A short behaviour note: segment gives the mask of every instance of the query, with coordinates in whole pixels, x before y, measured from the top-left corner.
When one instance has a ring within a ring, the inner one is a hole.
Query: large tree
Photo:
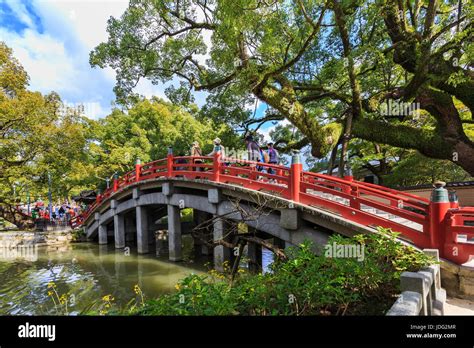
[[[470,1],[410,0],[406,1],[386,0],[366,1],[310,0],[281,1],[243,0],[200,0],[132,1],[121,18],[110,18],[108,25],[109,40],[95,48],[90,57],[92,66],[110,66],[117,71],[116,95],[125,104],[133,94],[133,89],[141,78],[148,78],[155,84],[178,78],[184,83],[180,90],[186,87],[211,92],[210,103],[227,102],[237,99],[246,100],[253,96],[267,103],[271,108],[263,119],[247,114],[246,124],[286,118],[304,135],[304,141],[292,143],[295,148],[310,144],[313,156],[322,157],[337,144],[342,144],[343,156],[351,137],[418,151],[429,157],[454,161],[473,176],[474,172],[474,144],[465,131],[473,124],[472,111],[474,107],[473,36],[473,5]],[[404,117],[384,112],[382,107],[388,100],[413,104],[426,111],[419,120],[416,112]]]
[[[87,123],[84,117],[80,116],[77,111],[63,107],[59,96],[55,92],[45,95],[28,89],[29,77],[19,61],[13,55],[13,51],[0,41],[0,203],[11,203],[15,200],[26,201],[27,191],[33,197],[45,197],[48,190],[48,173],[52,180],[54,197],[66,197],[71,189],[77,186],[78,164],[86,159],[85,152]]]

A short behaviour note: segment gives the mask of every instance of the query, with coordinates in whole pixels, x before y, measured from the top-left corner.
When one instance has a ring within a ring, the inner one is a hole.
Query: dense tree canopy
[[[83,127],[84,119],[71,110],[63,108],[59,96],[54,92],[47,95],[27,90],[29,77],[19,62],[13,57],[12,52],[4,43],[0,43],[0,133],[1,137],[0,146],[0,202],[11,202],[16,198],[21,198],[25,201],[27,190],[32,196],[44,198],[47,191],[47,184],[48,172],[55,184],[55,193],[65,194],[75,182],[71,178],[73,169],[76,163],[83,160],[83,149],[85,142]]]
[[[190,0],[146,1],[132,1],[121,18],[111,18],[108,24],[109,40],[95,48],[90,57],[91,65],[103,67],[110,66],[116,70],[118,80],[115,89],[119,101],[126,103],[134,97],[133,88],[140,78],[149,78],[154,84],[180,78],[183,84],[172,92],[184,96],[186,88],[210,91],[209,106],[230,112],[215,116],[231,118],[238,124],[258,123],[262,121],[287,119],[300,131],[304,139],[287,145],[297,148],[310,143],[313,156],[322,157],[337,144],[341,145],[343,159],[351,137],[408,149],[416,149],[425,156],[452,161],[474,175],[474,143],[468,132],[473,123],[472,110],[474,106],[473,39],[473,2],[458,0],[412,0],[406,1],[384,0],[367,1],[307,0],[284,1],[238,0]],[[263,120],[250,113],[237,113],[231,104],[251,102],[254,96],[271,106]],[[389,101],[402,105],[407,102],[424,111],[404,115],[399,111],[384,112],[384,107]]]
[[[192,115],[181,107],[153,97],[151,100],[143,99],[137,101],[125,112],[115,108],[110,115],[97,121],[91,121],[91,140],[89,144],[87,153],[90,158],[88,162],[89,172],[93,173],[93,177],[101,179],[110,178],[115,172],[119,174],[131,170],[137,158],[145,162],[167,157],[168,146],[172,146],[174,155],[189,155],[192,142],[197,140],[200,144],[204,155],[212,151],[212,140],[217,136],[221,138],[225,146],[234,145],[237,140],[235,135],[230,128],[225,125],[217,125],[208,120],[199,121]],[[104,187],[105,181],[101,181]]]

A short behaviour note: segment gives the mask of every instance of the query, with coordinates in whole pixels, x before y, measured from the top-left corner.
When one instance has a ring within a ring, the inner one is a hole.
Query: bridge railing
[[[368,226],[382,226],[401,233],[405,237],[417,245],[425,247],[430,246],[429,230],[429,205],[421,200],[396,195],[393,190],[380,190],[370,185],[354,180],[349,176],[345,179],[303,171],[300,196],[300,202],[307,205],[328,208],[349,220]],[[412,223],[411,227],[397,221],[393,218],[406,220]],[[324,195],[332,195],[331,200]]]
[[[442,256],[456,262],[466,261],[469,255],[474,255],[474,243],[470,244],[470,239],[474,239],[474,208],[453,209],[449,210],[449,203],[436,204],[427,199],[412,194],[368,183],[356,181],[351,177],[340,178],[326,175],[303,171],[301,164],[297,161],[289,167],[226,157],[222,158],[217,154],[213,156],[174,156],[170,154],[166,158],[143,164],[137,164],[133,170],[114,180],[113,186],[97,197],[96,201],[83,215],[81,223],[105,200],[115,193],[136,182],[150,179],[180,177],[203,180],[235,185],[254,190],[266,192],[295,202],[328,210],[340,215],[346,219],[367,226],[382,226],[401,233],[401,236],[422,248],[438,248]],[[449,246],[459,251],[459,255],[452,255],[446,252]]]
[[[162,159],[154,161],[141,165],[140,164],[139,174],[138,178],[141,180],[146,180],[151,179],[162,176],[167,176],[167,159]]]
[[[73,229],[78,227],[82,225],[84,221],[84,219],[83,215],[79,214],[70,219],[69,224]]]
[[[452,209],[448,210],[446,217],[445,224],[446,231],[445,238],[443,241],[444,248],[443,253],[444,257],[449,259],[457,263],[463,263],[467,261],[466,257],[470,255],[474,255],[474,208],[470,207],[464,207],[466,208]]]
[[[232,184],[259,191],[270,193],[287,199],[291,199],[291,187],[290,183],[291,169],[280,165],[243,160],[238,160],[231,158],[225,158],[220,161],[218,180],[223,183]]]
[[[168,177],[183,177],[189,179],[206,179],[211,180],[213,179],[214,159],[212,156],[178,156],[176,157],[172,156],[168,156],[168,163],[171,162],[171,166],[168,165]]]

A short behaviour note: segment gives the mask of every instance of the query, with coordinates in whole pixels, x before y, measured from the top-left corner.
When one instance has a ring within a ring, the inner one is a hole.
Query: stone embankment
[[[44,245],[58,245],[73,242],[73,236],[72,231],[68,231],[60,231],[40,232],[18,231],[0,232],[0,248],[15,248],[19,246],[31,246],[35,245],[39,246]]]

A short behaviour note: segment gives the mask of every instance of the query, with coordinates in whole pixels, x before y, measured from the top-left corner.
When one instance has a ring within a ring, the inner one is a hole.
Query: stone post
[[[104,224],[99,224],[98,229],[98,235],[99,243],[100,245],[104,245],[108,243],[107,230],[107,226]]]
[[[249,267],[249,271],[253,273],[257,273],[261,271],[262,261],[262,247],[256,243],[250,242],[248,244],[248,251]]]
[[[136,206],[136,215],[137,237],[137,250],[139,254],[144,254],[149,252],[149,239],[148,222],[148,218],[147,209],[142,206]]]
[[[181,223],[180,210],[178,207],[171,205],[167,205],[168,215],[168,234],[169,256],[169,261],[182,261],[182,246]]]
[[[114,213],[114,228],[115,248],[118,248],[117,249],[126,247],[125,246],[125,230],[124,217],[122,214],[118,214],[116,211],[118,206],[118,202],[116,200],[112,200],[111,203],[111,209],[113,209]]]
[[[230,261],[231,255],[231,249],[227,248],[222,245],[214,246],[214,267],[218,272],[223,272],[224,268],[223,264],[226,261]],[[213,238],[214,242],[216,241],[225,239],[226,232],[225,229],[225,223],[223,219],[219,218],[214,219],[213,227],[214,229],[213,234]]]

